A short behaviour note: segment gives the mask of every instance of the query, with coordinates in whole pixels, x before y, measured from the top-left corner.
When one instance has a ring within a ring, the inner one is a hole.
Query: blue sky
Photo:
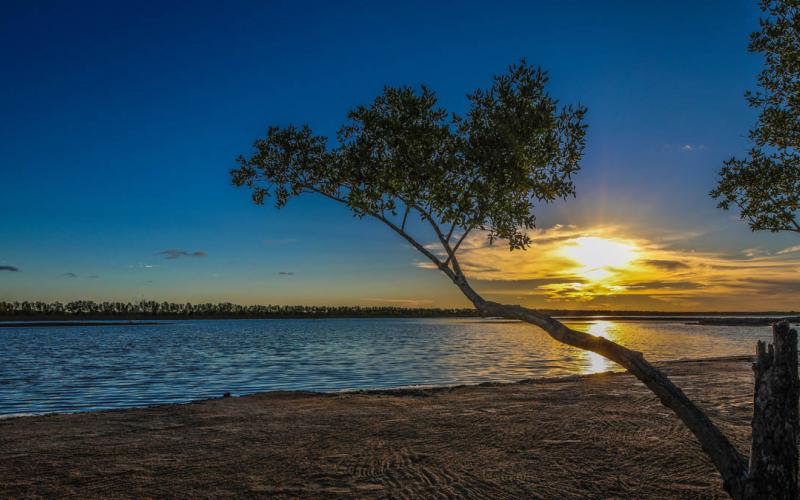
[[[384,85],[425,84],[437,91],[442,104],[456,112],[466,109],[465,93],[488,85],[491,76],[523,57],[551,72],[551,93],[565,103],[579,102],[589,107],[587,151],[577,182],[578,198],[539,210],[541,231],[567,226],[577,235],[598,233],[666,251],[734,260],[775,257],[789,274],[797,271],[790,252],[777,254],[797,242],[789,235],[753,234],[731,213],[719,211],[708,195],[722,161],[747,149],[746,132],[756,118],[741,96],[754,82],[762,60],[746,51],[748,34],[757,28],[758,7],[751,1],[669,2],[371,2],[4,2],[0,19],[0,210],[0,265],[20,269],[0,273],[0,299],[230,301],[236,302],[389,305],[466,305],[444,278],[418,265],[416,254],[378,223],[353,219],[344,209],[314,198],[294,200],[284,211],[251,205],[247,192],[230,187],[228,171],[269,124],[308,123],[320,134],[334,135],[348,109],[372,99]],[[553,307],[741,308],[754,302],[746,298],[663,300],[656,294],[634,302],[610,291],[600,299],[558,298],[527,283],[559,270],[532,268],[530,277],[474,277],[491,294],[504,281],[518,294],[508,300]],[[162,252],[170,249],[205,254],[172,258]],[[532,251],[522,257],[535,264],[538,255]]]

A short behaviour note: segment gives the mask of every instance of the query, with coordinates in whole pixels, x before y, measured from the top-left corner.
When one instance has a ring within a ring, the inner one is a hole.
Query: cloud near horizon
[[[776,255],[782,255],[800,252],[800,245],[795,245],[797,246],[792,246],[781,250],[777,252],[776,251]]]
[[[163,255],[167,259],[177,259],[183,257],[206,257],[207,253],[203,251],[197,251],[191,252],[184,250],[168,249],[157,253],[154,255]]]
[[[0,265],[0,271],[13,272],[20,272],[20,270],[18,267],[7,265]]]
[[[391,298],[372,297],[363,299],[365,302],[371,302],[383,304],[395,305],[405,307],[423,307],[430,306],[433,301],[426,299],[409,299]]]
[[[697,251],[678,247],[681,242],[630,236],[624,227],[600,226],[591,228],[557,225],[548,229],[537,229],[529,233],[535,243],[526,251],[509,251],[502,240],[490,246],[483,234],[469,235],[459,251],[460,264],[477,289],[496,300],[514,300],[534,307],[683,310],[743,310],[742,303],[750,310],[796,310],[800,258],[783,251],[775,255],[730,255],[722,253]],[[418,267],[435,268],[431,263],[417,261]]]

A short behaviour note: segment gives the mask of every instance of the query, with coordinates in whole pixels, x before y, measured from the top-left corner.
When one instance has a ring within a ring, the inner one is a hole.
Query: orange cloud
[[[589,228],[557,225],[551,228],[530,231],[534,244],[526,251],[510,251],[500,241],[490,246],[482,234],[470,235],[459,250],[459,259],[466,273],[478,290],[497,300],[521,302],[535,307],[688,310],[789,310],[797,308],[800,291],[800,255],[783,252],[771,255],[749,252],[743,256],[699,251],[677,247],[681,240],[674,238],[649,239],[629,234],[623,226],[600,226]],[[433,267],[421,262],[420,267]]]

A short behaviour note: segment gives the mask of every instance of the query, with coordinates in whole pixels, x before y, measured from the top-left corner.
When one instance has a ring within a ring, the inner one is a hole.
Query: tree
[[[535,206],[574,195],[573,175],[578,172],[585,142],[584,106],[561,106],[546,92],[547,74],[522,62],[493,79],[491,87],[469,94],[469,112],[463,117],[450,114],[438,106],[436,96],[429,88],[388,87],[368,106],[360,106],[348,113],[348,121],[339,131],[337,144],[330,148],[325,137],[314,135],[308,126],[269,127],[265,138],[255,141],[253,155],[238,158],[238,168],[231,171],[233,184],[249,188],[257,205],[272,197],[279,209],[295,196],[314,193],[347,207],[357,218],[370,217],[382,222],[416,249],[455,284],[482,315],[518,319],[540,327],[558,342],[600,354],[624,367],[652,390],[693,432],[721,474],[725,489],[738,498],[745,498],[748,480],[747,463],[729,441],[692,401],[643,355],[606,339],[568,328],[558,321],[532,309],[485,300],[471,286],[460,265],[457,251],[469,233],[483,234],[492,243],[502,239],[513,250],[525,250],[530,244],[529,230],[535,226]],[[432,250],[420,237],[412,235],[408,217],[417,218],[437,242],[440,251]]]
[[[800,0],[762,0],[761,7],[767,16],[760,21],[761,30],[752,34],[748,50],[764,54],[765,67],[758,76],[759,90],[744,94],[750,106],[759,110],[759,115],[755,128],[748,133],[753,146],[746,157],[728,159],[719,173],[718,185],[710,194],[719,201],[718,206],[724,209],[738,207],[742,219],[747,221],[752,230],[787,231],[800,232],[798,221],[798,210],[800,206]]]

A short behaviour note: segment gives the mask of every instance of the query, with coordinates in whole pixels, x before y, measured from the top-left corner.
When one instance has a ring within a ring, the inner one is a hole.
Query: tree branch
[[[452,256],[452,251],[449,244],[449,238],[446,239],[439,226],[433,218],[431,214],[415,204],[413,206],[432,227],[443,248],[448,255],[448,261]]]
[[[444,272],[452,279],[456,278],[445,265],[433,254],[403,230],[381,215],[371,213],[369,214],[381,221],[404,238],[413,246],[435,264],[437,268]]]
[[[431,214],[423,210],[420,207],[416,206],[415,207],[429,223],[434,230],[441,243],[443,248],[447,254],[447,259],[443,265],[449,270],[448,265],[452,263],[453,272],[457,279],[467,281],[460,267],[460,264],[457,259],[454,252],[449,243],[449,240],[452,234],[452,231],[455,227],[455,223],[451,231],[450,235],[446,238]],[[455,282],[458,286],[458,281]]]
[[[795,232],[800,232],[800,224],[797,223],[796,218],[792,213],[785,208],[770,194],[766,192],[766,195],[769,199],[781,212],[790,222],[793,225],[794,229],[788,227],[787,230]]]
[[[456,253],[461,244],[473,228],[474,227],[469,227],[471,228],[466,229],[459,239],[453,247],[452,252],[448,257],[448,259],[443,263],[447,266],[451,259],[455,259]]]
[[[406,205],[406,209],[403,218],[401,226],[401,229],[404,230],[407,219],[407,217],[410,211],[410,207],[407,203]]]
[[[454,231],[457,225],[455,222],[451,225],[451,227],[446,238],[446,241],[449,243],[452,237]]]
[[[411,244],[415,248],[424,255],[439,269],[455,281],[456,277],[437,257],[418,242],[401,228],[396,225],[382,215],[374,212],[365,210],[365,213],[377,219],[385,224]],[[302,187],[310,192],[320,194],[332,200],[349,206],[348,200],[330,194],[309,185]]]

